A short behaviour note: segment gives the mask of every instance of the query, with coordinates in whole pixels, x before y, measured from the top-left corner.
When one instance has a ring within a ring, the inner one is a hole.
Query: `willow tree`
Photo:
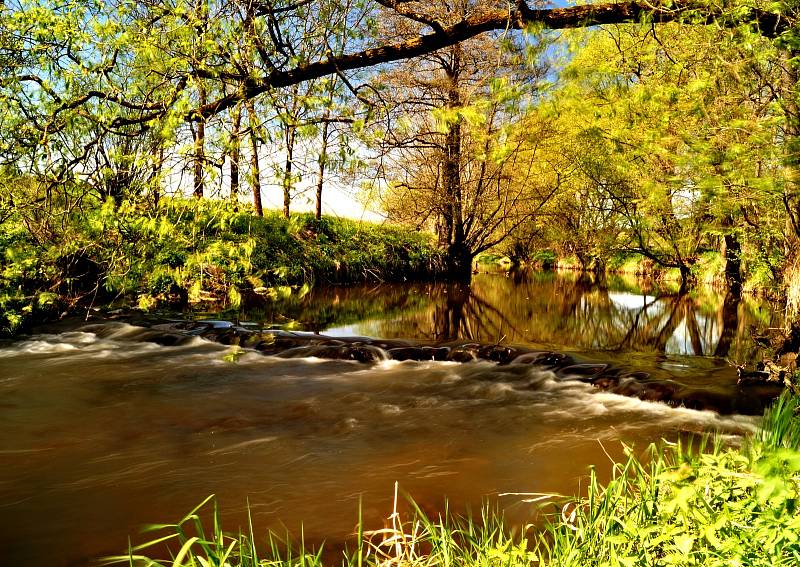
[[[253,67],[243,66],[237,46],[242,29],[227,24],[241,3],[222,1],[209,5],[209,27],[203,31],[205,55],[198,61],[191,48],[191,38],[197,35],[198,22],[186,5],[153,0],[143,3],[98,3],[77,1],[61,5],[32,1],[3,3],[4,24],[11,35],[20,34],[26,49],[40,54],[30,66],[17,68],[3,84],[43,82],[38,89],[44,107],[34,110],[36,116],[80,115],[113,128],[128,124],[149,125],[164,118],[200,121],[224,112],[245,99],[251,99],[272,90],[325,76],[429,54],[488,32],[541,28],[562,29],[614,23],[679,21],[697,25],[714,23],[725,27],[748,26],[764,36],[788,42],[794,33],[793,12],[780,4],[768,10],[741,4],[721,8],[688,1],[657,5],[633,2],[535,10],[522,1],[512,5],[496,2],[454,13],[444,21],[431,20],[426,13],[427,3],[385,0],[344,5],[353,14],[369,13],[376,23],[392,15],[421,24],[416,36],[379,44],[366,38],[347,41],[348,50],[340,55],[325,48],[301,51],[305,37],[286,35],[288,23],[302,13],[324,14],[344,6],[340,0],[320,0],[296,2],[249,2],[259,37],[258,60]],[[131,72],[121,72],[132,65],[142,68],[159,59],[169,64],[157,70],[158,81],[133,85],[124,82]],[[215,85],[233,85],[233,89],[215,88],[206,105],[184,95],[193,76]],[[43,64],[47,65],[46,74],[34,75],[28,72]],[[80,70],[83,78],[78,82],[65,80]],[[89,50],[75,49],[79,44],[91,45]]]
[[[592,221],[612,219],[611,227],[622,228],[604,254],[623,251],[637,252],[663,267],[678,268],[685,282],[691,277],[692,268],[706,250],[720,249],[726,261],[725,272],[731,289],[741,289],[741,263],[745,254],[753,271],[771,259],[773,232],[786,224],[780,197],[785,189],[779,151],[781,114],[776,107],[780,73],[779,58],[764,38],[699,27],[687,28],[672,24],[656,28],[649,26],[609,26],[601,32],[582,33],[574,56],[562,74],[561,87],[552,95],[553,103],[564,138],[563,151],[569,155],[561,167],[572,172],[568,189],[582,204],[580,212],[567,207],[567,215],[553,215],[556,227],[563,220],[563,231],[553,237],[570,243],[575,234],[596,262],[605,259],[588,249],[603,231]]]
[[[154,130],[167,133],[164,137],[177,141],[189,122],[217,130],[213,122],[246,100],[258,101],[267,93],[334,74],[346,81],[351,71],[442,53],[481,35],[495,42],[514,35],[514,30],[566,29],[602,25],[645,22],[655,26],[668,22],[749,31],[787,49],[785,81],[791,83],[781,96],[784,118],[785,162],[790,168],[784,186],[786,207],[800,240],[800,192],[796,177],[800,128],[796,100],[796,59],[791,49],[796,43],[796,13],[791,5],[775,4],[764,7],[738,3],[721,6],[688,0],[658,4],[644,2],[597,4],[540,10],[525,3],[485,2],[446,9],[443,17],[431,17],[430,3],[400,0],[362,0],[349,5],[339,0],[265,1],[216,0],[208,3],[208,21],[193,16],[192,5],[162,1],[102,3],[80,0],[58,5],[42,0],[14,0],[2,4],[3,46],[19,47],[31,57],[21,57],[22,65],[13,65],[1,82],[3,141],[0,158],[38,171],[55,185],[80,173],[88,155],[109,136]],[[327,33],[293,34],[306,15],[323,15],[343,9],[345,26],[331,27],[326,16],[314,20],[323,30],[346,38],[344,50],[329,49],[323,40]],[[247,5],[258,42],[252,62],[244,62],[239,46],[242,35],[241,19],[236,15]],[[406,22],[414,32],[399,38],[387,38],[371,33],[390,17]],[[355,35],[347,25],[367,16],[372,22]]]
[[[503,241],[535,207],[522,205],[534,195],[526,181],[510,174],[514,169],[527,171],[529,145],[511,127],[523,114],[522,106],[531,102],[546,71],[542,66],[526,63],[525,45],[488,35],[466,41],[387,69],[380,76],[381,87],[394,93],[386,120],[378,124],[377,139],[391,193],[388,203],[390,218],[421,224],[428,220],[437,233],[439,244],[446,249],[450,274],[459,279],[469,278],[473,256]],[[402,39],[417,37],[425,26],[443,28],[491,5],[483,0],[465,0],[454,5],[444,2],[427,3],[414,21],[397,14],[380,22],[380,37]],[[527,45],[530,51],[542,52],[544,48],[542,43]],[[536,53],[528,53],[527,61],[536,61]]]

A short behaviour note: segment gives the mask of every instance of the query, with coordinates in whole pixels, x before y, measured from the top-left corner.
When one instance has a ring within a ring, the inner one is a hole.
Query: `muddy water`
[[[0,348],[0,565],[84,565],[99,555],[122,551],[145,523],[175,521],[209,494],[218,495],[225,523],[232,529],[245,523],[248,499],[256,529],[304,530],[307,541],[341,542],[353,532],[360,497],[367,525],[378,526],[390,512],[395,480],[429,512],[441,509],[446,496],[454,509],[477,508],[487,498],[498,502],[521,521],[533,514],[521,496],[500,494],[542,492],[575,493],[591,464],[607,475],[611,456],[621,455],[620,439],[641,449],[654,440],[714,429],[736,436],[754,427],[756,418],[674,408],[598,391],[585,383],[560,381],[550,372],[530,366],[471,363],[385,361],[372,365],[310,358],[285,359],[248,352],[231,362],[231,348],[197,338],[172,348],[145,341],[141,328],[126,321],[39,334]],[[738,396],[733,370],[718,354],[732,360],[753,356],[746,338],[751,325],[764,326],[777,321],[768,306],[742,301],[732,307],[715,294],[676,297],[670,290],[624,286],[618,282],[601,287],[567,279],[533,276],[521,279],[479,275],[472,287],[417,285],[327,289],[254,307],[239,316],[257,325],[274,325],[346,335],[416,338],[435,342],[458,338],[568,349]]]

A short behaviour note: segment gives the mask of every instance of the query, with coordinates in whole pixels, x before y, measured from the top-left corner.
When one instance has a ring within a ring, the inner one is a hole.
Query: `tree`
[[[262,126],[256,113],[255,107],[252,101],[247,101],[246,106],[249,122],[250,156],[251,162],[250,181],[253,198],[254,209],[257,216],[263,216],[263,211],[261,185],[261,168],[259,158],[259,141],[261,137]]]
[[[241,126],[242,104],[238,104],[233,110],[231,116],[231,132],[228,153],[230,164],[230,193],[231,197],[234,201],[238,199],[240,184],[240,170],[241,166],[240,162],[241,156]]]
[[[384,172],[392,190],[388,203],[390,218],[419,224],[428,221],[437,232],[440,245],[446,248],[450,271],[456,278],[469,279],[475,255],[503,241],[536,207],[527,203],[538,197],[525,180],[513,175],[513,171],[523,171],[533,145],[514,128],[544,72],[542,68],[526,66],[521,46],[487,37],[468,41],[422,58],[412,65],[396,66],[384,73],[383,88],[392,88],[396,103],[388,112],[387,121],[379,123],[376,136],[383,156]],[[486,3],[462,2],[454,12],[444,3],[427,5],[422,20],[427,25],[443,27],[451,20],[485,8]],[[409,37],[418,35],[420,25],[395,18],[385,20],[386,35]]]
[[[583,194],[580,201],[587,202],[584,188],[587,184],[597,203],[590,210],[617,215],[610,228],[624,228],[615,245],[616,250],[638,251],[660,265],[679,269],[685,281],[691,277],[692,267],[704,251],[724,245],[732,287],[740,285],[737,276],[742,253],[735,252],[742,238],[749,249],[762,249],[767,226],[762,222],[749,227],[743,218],[767,220],[775,205],[780,156],[775,152],[778,120],[774,107],[775,65],[766,40],[750,36],[746,42],[735,33],[698,27],[687,29],[670,24],[657,29],[650,26],[612,26],[598,32],[588,32],[577,38],[578,50],[562,75],[564,82],[552,98],[564,132],[569,134],[567,168],[572,168],[570,195]],[[579,225],[567,214],[568,237]],[[755,76],[747,82],[740,79],[746,71]]]
[[[464,4],[441,15],[429,3],[388,0],[348,4],[332,0],[269,3],[251,2],[207,2],[200,11],[156,0],[145,3],[100,4],[76,1],[63,6],[42,3],[36,11],[11,2],[3,4],[4,37],[1,49],[13,53],[16,48],[38,56],[21,57],[0,87],[7,108],[2,117],[4,142],[0,151],[7,162],[19,163],[43,173],[53,187],[79,174],[88,157],[109,137],[154,131],[164,140],[182,139],[188,121],[195,126],[195,191],[202,189],[203,173],[196,164],[214,161],[200,145],[207,132],[221,133],[220,120],[240,103],[328,75],[338,75],[345,83],[349,71],[426,55],[434,59],[446,49],[450,62],[443,71],[453,85],[460,80],[461,45],[480,36],[489,44],[515,37],[509,30],[562,29],[622,23],[684,23],[700,29],[709,24],[773,41],[772,45],[791,46],[796,23],[791,9],[738,6],[713,7],[685,0],[663,6],[646,3],[606,4],[535,10],[522,1],[512,6],[501,3]],[[453,158],[460,151],[464,119],[459,89],[450,89],[444,109],[457,119],[447,124],[442,189],[450,202],[440,220],[446,234],[452,229],[452,255],[464,270],[462,226],[464,212],[458,205],[460,161]],[[789,50],[783,79],[789,86],[779,92],[785,124],[782,147],[788,167],[782,200],[792,221],[799,194],[794,174],[799,127],[795,102],[795,78],[792,54]],[[391,17],[410,32],[395,38],[370,33]],[[343,33],[346,24],[368,16],[372,21],[368,35]],[[665,181],[686,166],[678,161],[663,164],[661,176]],[[678,193],[666,190],[659,210],[665,219],[678,218],[665,201]],[[696,219],[702,220],[715,203],[699,200]],[[663,222],[663,230],[673,235],[687,223]],[[341,50],[327,45],[330,37],[345,37]],[[662,249],[676,240],[671,236],[657,246]],[[684,266],[693,253],[690,249],[679,262]],[[322,16],[309,23],[309,13]],[[241,49],[241,38],[247,39],[247,49]]]

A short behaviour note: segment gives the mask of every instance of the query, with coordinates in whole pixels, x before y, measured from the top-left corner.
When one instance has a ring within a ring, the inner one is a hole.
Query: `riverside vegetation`
[[[468,281],[479,253],[503,254],[517,263],[553,254],[583,270],[669,271],[687,288],[699,279],[719,279],[738,293],[742,287],[788,296],[790,307],[800,306],[800,220],[798,74],[796,7],[779,3],[766,9],[744,3],[718,8],[699,2],[590,5],[553,10],[473,0],[456,9],[442,1],[414,4],[392,0],[315,0],[275,7],[206,0],[177,8],[161,1],[105,4],[79,0],[60,7],[38,0],[17,0],[0,5],[0,222],[4,249],[22,243],[3,258],[9,314],[3,328],[20,327],[24,314],[62,298],[67,305],[88,292],[141,293],[143,307],[161,296],[229,296],[234,303],[242,290],[303,282],[398,276],[407,254],[395,247],[384,275],[380,258],[365,261],[353,250],[306,247],[308,259],[283,237],[274,214],[264,221],[226,215],[247,198],[253,217],[264,217],[262,195],[266,182],[281,189],[286,232],[303,238],[317,230],[291,216],[298,197],[314,188],[317,223],[322,223],[323,206],[334,183],[360,189],[364,198],[410,232],[431,233],[438,258],[423,269],[411,251],[402,278],[442,273]],[[187,206],[168,203],[170,194],[223,203],[198,205],[197,223]],[[198,235],[186,254],[167,245],[174,226],[177,244]],[[245,224],[263,232],[251,241],[244,237]],[[280,243],[297,265],[274,252]],[[265,233],[275,234],[275,246],[264,244]],[[365,255],[378,250],[365,242]]]
[[[642,455],[628,448],[626,459],[613,465],[613,478],[607,485],[600,484],[592,468],[583,496],[567,499],[554,495],[532,495],[524,501],[542,506],[544,520],[541,526],[509,526],[495,509],[485,508],[479,517],[457,516],[446,512],[430,518],[414,505],[414,515],[403,520],[395,507],[384,528],[371,531],[359,519],[352,550],[345,550],[341,565],[473,566],[550,565],[583,567],[589,565],[631,566],[710,565],[796,565],[800,559],[800,515],[796,512],[800,491],[800,398],[785,393],[765,414],[760,427],[735,447],[718,437],[705,436],[684,441],[651,445]],[[150,527],[157,537],[149,542],[132,545],[127,554],[106,559],[108,564],[195,566],[324,566],[322,549],[306,549],[305,544],[271,534],[263,537],[253,531],[252,522],[237,532],[224,532],[213,496],[175,523]]]
[[[162,199],[157,207],[127,202],[118,206],[110,201],[78,211],[56,227],[43,220],[33,226],[30,218],[14,218],[0,226],[0,248],[3,262],[0,274],[0,334],[14,334],[26,329],[29,325],[68,310],[106,304],[115,300],[147,310],[164,303],[179,307],[204,303],[237,309],[244,296],[256,294],[273,299],[314,283],[345,283],[435,277],[442,271],[442,257],[430,238],[413,230],[327,217],[316,220],[312,215],[296,214],[287,219],[275,213],[255,217],[247,205],[207,200]]]

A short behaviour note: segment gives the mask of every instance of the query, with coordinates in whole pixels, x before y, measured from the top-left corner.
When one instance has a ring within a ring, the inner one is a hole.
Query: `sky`
[[[332,176],[325,182],[323,189],[323,214],[349,219],[380,223],[386,221],[386,216],[381,213],[377,204],[367,207],[359,197],[359,188],[353,185],[344,184]],[[260,153],[262,171],[261,180],[262,202],[264,209],[283,210],[283,189],[272,172],[273,158]],[[166,181],[167,189],[170,193],[187,197],[193,193],[193,182],[188,159],[175,156],[170,166],[172,172]],[[307,173],[296,186],[290,207],[291,212],[314,212],[316,207],[316,173]],[[221,178],[218,169],[207,171],[206,188],[206,195],[212,198],[227,198],[229,194],[229,163],[225,163]],[[249,157],[243,153],[241,161],[242,174],[244,178],[239,201],[251,203],[253,197],[246,179],[246,171],[249,166]]]

